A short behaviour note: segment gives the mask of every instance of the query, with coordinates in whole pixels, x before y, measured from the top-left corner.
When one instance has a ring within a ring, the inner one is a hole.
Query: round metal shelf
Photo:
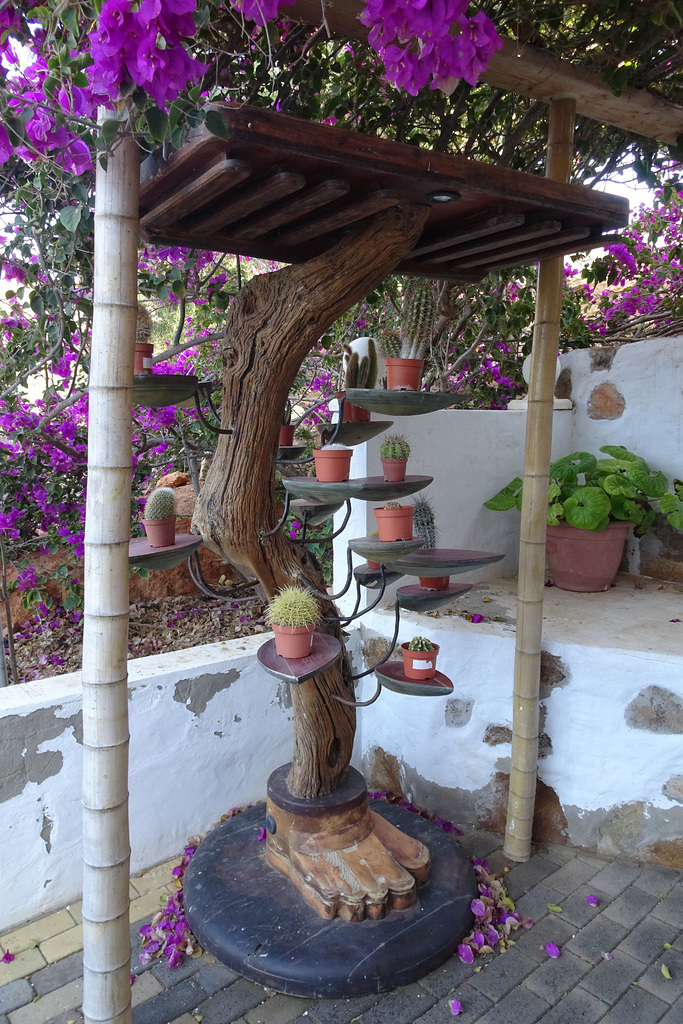
[[[330,666],[337,660],[341,652],[341,642],[334,637],[316,632],[313,636],[311,652],[307,657],[300,659],[284,659],[276,653],[274,638],[267,641],[258,649],[257,659],[266,672],[293,685],[299,685]]]
[[[347,399],[360,407],[392,416],[405,416],[426,414],[453,406],[462,406],[467,399],[454,393],[371,389],[349,389],[347,393]]]
[[[365,422],[348,422],[341,424],[334,442],[351,447],[364,443],[392,426],[393,420],[373,420]],[[320,435],[324,444],[334,433],[338,424],[332,423],[319,426]]]
[[[410,585],[398,588],[396,594],[399,605],[402,609],[417,611],[432,611],[450,602],[471,589],[471,584],[452,584],[444,590],[429,590],[417,585]]]
[[[199,382],[198,377],[194,375],[172,374],[152,374],[135,375],[134,380],[133,403],[139,405],[152,408],[183,404],[193,399],[198,390]]]
[[[398,559],[403,558],[423,545],[423,541],[418,536],[410,540],[402,540],[383,542],[375,537],[364,537],[349,540],[348,545],[353,552],[367,559],[387,565],[391,565]]]
[[[320,481],[310,477],[299,477],[283,479],[282,483],[286,490],[297,497],[319,502],[345,501],[348,497],[368,501],[385,501],[410,495],[428,486],[434,479],[430,476],[407,476],[403,482],[386,482],[383,476],[374,476],[330,483]]]
[[[134,567],[164,570],[173,568],[189,558],[202,544],[202,536],[188,534],[176,534],[175,545],[159,548],[150,546],[147,537],[134,538],[129,541],[129,565]]]
[[[417,576],[426,578],[461,574],[499,561],[505,558],[503,554],[461,549],[453,549],[427,548],[423,547],[399,560],[401,564],[395,563],[394,568],[407,575]]]
[[[403,661],[385,663],[376,667],[375,672],[377,677],[381,683],[382,687],[404,695],[423,696],[446,696],[453,692],[454,686],[451,680],[441,672],[437,671],[434,677],[421,681],[409,679],[405,676],[403,669]]]

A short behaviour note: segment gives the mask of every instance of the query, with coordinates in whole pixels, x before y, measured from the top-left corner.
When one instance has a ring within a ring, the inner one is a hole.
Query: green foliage
[[[144,512],[144,518],[148,520],[157,520],[167,518],[176,515],[176,497],[174,489],[169,487],[160,487],[153,490],[147,499]]]
[[[396,433],[388,435],[381,441],[379,452],[381,458],[390,459],[407,459],[410,454],[410,446],[404,435]]]
[[[277,625],[292,627],[313,625],[320,621],[321,617],[320,607],[314,596],[306,589],[296,586],[290,586],[282,589],[270,602],[266,614],[268,623]]]
[[[435,650],[434,644],[427,638],[420,636],[415,636],[408,644],[408,651],[427,652]]]
[[[434,509],[428,497],[422,495],[413,500],[415,508],[413,519],[413,528],[414,534],[422,539],[426,548],[435,548],[437,541],[437,534]]]
[[[658,509],[665,514],[669,523],[676,529],[683,529],[683,486],[679,480],[674,482],[674,493],[669,492],[669,483],[662,471],[652,471],[646,461],[622,446],[604,445],[599,450],[610,458],[599,459],[587,452],[575,452],[554,461],[550,466],[548,524],[557,525],[563,521],[580,529],[602,531],[613,521],[630,521],[637,536],[642,536],[650,530]],[[522,479],[518,476],[483,505],[493,511],[504,511],[513,508],[522,509]]]

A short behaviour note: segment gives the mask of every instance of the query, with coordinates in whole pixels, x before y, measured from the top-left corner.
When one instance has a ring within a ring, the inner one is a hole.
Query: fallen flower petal
[[[15,958],[14,954],[7,950],[2,957],[0,962],[4,963],[8,963],[12,962]]]
[[[262,827],[259,832],[257,838],[259,842],[264,841],[266,841],[266,831],[265,827]]]
[[[598,900],[596,896],[592,894],[590,894],[586,896],[586,900],[590,905],[594,906],[598,906]]]
[[[481,899],[473,899],[471,903],[471,910],[474,915],[478,917],[482,917],[486,914],[486,909]]]
[[[471,615],[471,622],[474,623],[479,623],[484,621],[484,616],[480,614],[476,613]]]
[[[462,963],[472,964],[474,960],[474,955],[472,950],[467,944],[460,944],[458,947],[458,956]]]
[[[551,942],[545,942],[545,950],[548,955],[552,958],[558,958],[560,955],[560,949],[555,943]]]
[[[457,1016],[462,1012],[462,1008],[461,1004],[457,998],[455,998],[450,1002],[450,1007],[452,1015]]]
[[[613,958],[612,954],[608,952],[602,952],[601,955],[603,959],[607,961],[611,961]]]

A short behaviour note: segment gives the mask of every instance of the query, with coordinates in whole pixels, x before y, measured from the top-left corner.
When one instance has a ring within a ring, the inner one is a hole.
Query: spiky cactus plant
[[[430,640],[421,636],[416,636],[408,643],[408,650],[422,652],[433,651],[435,647]]]
[[[427,282],[411,282],[406,291],[402,307],[402,316],[400,328],[400,358],[424,359],[433,334],[436,311],[436,295],[433,285]]]
[[[137,313],[136,336],[136,343],[149,343],[151,338],[153,327],[153,321],[151,316],[147,309],[143,306],[138,305]]]
[[[346,390],[354,388],[366,388],[371,389],[375,387],[377,376],[377,350],[373,339],[369,337],[367,345],[367,354],[360,358],[358,353],[353,351],[349,345],[344,345],[344,349],[347,359],[345,374],[345,386]]]
[[[165,519],[176,515],[176,498],[175,491],[169,487],[161,487],[153,490],[147,499],[145,506],[144,519],[149,520],[154,520]]]
[[[269,624],[294,628],[304,626],[316,624],[321,618],[320,606],[314,596],[306,589],[296,586],[290,586],[282,589],[270,602],[266,613]]]
[[[379,453],[381,458],[388,459],[407,459],[410,454],[410,446],[406,438],[402,435],[397,433],[386,436],[381,442]]]
[[[399,502],[393,501],[389,501],[383,506],[383,510],[395,510],[403,508]]]
[[[425,547],[430,549],[436,547],[437,535],[434,510],[430,500],[424,496],[420,496],[414,500],[414,504],[415,508],[413,520],[414,533],[422,539]]]

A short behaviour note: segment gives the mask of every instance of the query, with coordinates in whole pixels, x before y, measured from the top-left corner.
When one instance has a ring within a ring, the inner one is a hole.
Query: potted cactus
[[[295,426],[291,424],[292,410],[291,400],[287,399],[283,416],[282,424],[279,432],[278,447],[289,447],[293,445],[294,438]]]
[[[281,657],[294,660],[303,658],[310,654],[312,646],[314,628],[321,618],[320,606],[310,591],[298,586],[284,587],[270,602],[266,614],[267,622],[272,625],[275,641],[276,651]]]
[[[337,397],[340,401],[345,395],[347,390],[354,388],[371,389],[375,387],[377,375],[377,353],[375,343],[372,338],[367,338],[367,352],[362,356],[348,344],[344,345],[345,374],[344,385],[345,390],[337,393]],[[370,411],[344,401],[343,422],[368,422],[371,416]],[[356,339],[356,341],[363,341],[366,339]]]
[[[430,282],[412,281],[406,289],[402,306],[401,322],[398,334],[386,334],[382,342],[382,351],[385,358],[387,373],[387,389],[392,390],[419,390],[424,361],[433,335],[436,313],[436,294],[434,286]]]
[[[414,534],[423,540],[424,548],[431,550],[436,549],[437,537],[434,509],[428,497],[419,495],[414,502],[414,509],[413,526]],[[450,575],[434,577],[419,577],[420,587],[425,590],[436,591],[442,591],[448,589],[450,582]]]
[[[406,466],[410,450],[410,446],[407,440],[403,435],[397,433],[388,435],[381,441],[379,453],[383,469],[384,479],[388,482],[399,482],[405,480]]]
[[[351,458],[353,454],[352,448],[335,443],[325,446],[321,449],[312,449],[315,463],[316,480],[323,482],[342,482],[349,479]]]
[[[143,520],[143,524],[150,546],[154,548],[161,548],[175,545],[176,515],[176,493],[171,487],[158,487],[151,492],[146,501]]]
[[[404,673],[407,678],[415,680],[424,680],[434,677],[436,673],[436,662],[439,646],[434,644],[428,639],[421,636],[416,636],[410,641],[401,645],[404,662]]]
[[[153,327],[152,317],[144,306],[138,306],[134,360],[134,375],[153,374],[153,345],[150,341]]]
[[[373,509],[377,522],[380,542],[391,542],[401,540],[411,540],[413,536],[413,523],[414,505],[404,506],[397,502],[389,501],[381,508]]]

